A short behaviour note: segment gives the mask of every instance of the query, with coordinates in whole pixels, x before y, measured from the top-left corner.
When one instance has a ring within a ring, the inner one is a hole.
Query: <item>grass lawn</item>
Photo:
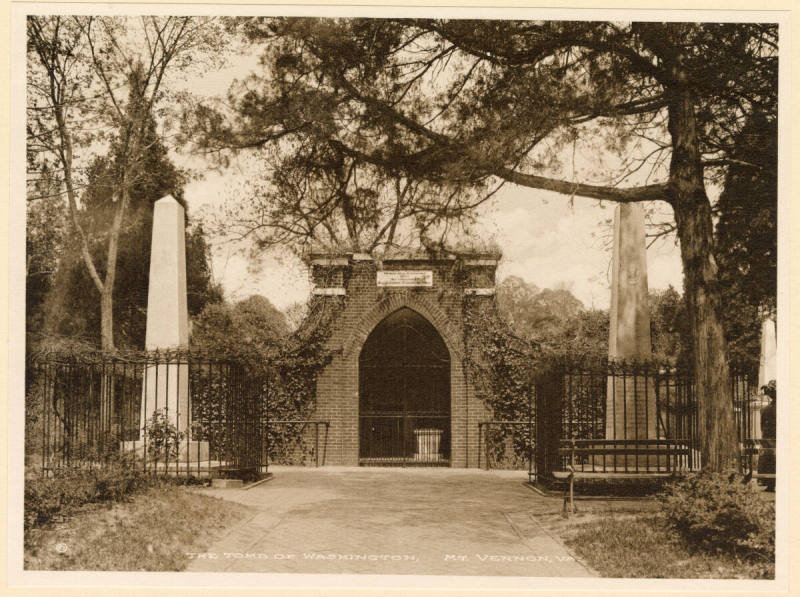
[[[194,493],[170,484],[151,488],[135,496],[128,502],[109,504],[90,504],[63,521],[36,528],[26,534],[25,568],[31,570],[178,571],[185,569],[187,563],[186,552],[201,551],[233,525],[245,519],[252,511],[245,506]]]
[[[550,530],[558,534],[567,546],[603,577],[622,578],[670,578],[769,579],[774,578],[774,561],[749,561],[737,558],[730,554],[711,554],[694,549],[664,525],[661,515],[650,508],[644,512],[636,507],[608,512],[591,506],[568,519],[552,517],[546,523]]]

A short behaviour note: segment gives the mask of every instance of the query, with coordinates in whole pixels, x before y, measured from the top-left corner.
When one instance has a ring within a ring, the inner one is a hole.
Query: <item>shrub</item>
[[[762,557],[770,560],[774,559],[775,508],[773,502],[762,499],[755,484],[742,482],[742,476],[737,473],[720,473],[703,472],[691,474],[667,486],[662,496],[662,510],[668,524],[693,545],[712,552],[727,552],[737,555]]]
[[[166,408],[155,410],[147,423],[147,438],[148,442],[147,449],[148,455],[150,459],[157,462],[162,461],[177,460],[179,453],[180,442],[186,435],[178,429],[169,419]]]
[[[114,460],[102,468],[83,469],[69,468],[55,471],[51,476],[33,476],[25,480],[24,497],[24,526],[26,530],[49,522],[58,517],[68,516],[81,506],[88,503],[120,501],[151,483],[150,478],[141,470],[126,462]]]

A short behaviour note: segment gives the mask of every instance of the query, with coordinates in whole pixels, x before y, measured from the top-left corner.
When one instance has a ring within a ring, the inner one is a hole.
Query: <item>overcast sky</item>
[[[610,230],[604,222],[613,217],[614,205],[576,197],[571,207],[567,196],[509,185],[500,191],[492,204],[482,211],[481,235],[495,240],[502,250],[503,257],[498,273],[498,282],[509,275],[518,276],[541,288],[567,287],[588,308],[608,308],[610,300]],[[307,272],[299,260],[286,252],[272,251],[264,256],[262,263],[253,265],[235,246],[217,242],[213,254],[214,277],[223,284],[228,299],[241,299],[253,294],[263,294],[281,309],[308,297],[310,290]],[[248,176],[246,172],[230,172],[225,174],[209,173],[205,179],[193,182],[186,187],[185,194],[192,214],[198,217],[210,207],[222,204],[239,179]],[[648,251],[648,276],[650,289],[662,289],[671,284],[681,292],[682,286],[681,262],[678,249],[671,238],[656,243]]]

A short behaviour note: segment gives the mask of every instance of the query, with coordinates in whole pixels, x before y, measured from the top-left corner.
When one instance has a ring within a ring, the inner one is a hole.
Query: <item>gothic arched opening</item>
[[[408,308],[401,308],[389,315],[376,326],[366,340],[359,357],[359,463],[366,465],[446,466],[450,463],[450,354],[442,338],[430,322],[418,313]]]

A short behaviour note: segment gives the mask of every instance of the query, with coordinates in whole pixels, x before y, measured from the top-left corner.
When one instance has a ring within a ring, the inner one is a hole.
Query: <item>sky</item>
[[[607,309],[610,301],[611,230],[607,222],[614,215],[614,205],[576,196],[571,206],[569,198],[559,194],[508,185],[502,189],[490,205],[482,210],[478,230],[482,238],[495,241],[504,253],[497,273],[497,282],[511,275],[518,276],[540,288],[566,287],[583,303],[585,308]],[[299,259],[285,251],[271,250],[257,263],[253,263],[242,250],[247,248],[212,238],[213,276],[222,284],[228,299],[237,300],[256,294],[266,296],[279,310],[307,299],[311,289],[307,272]],[[223,203],[238,181],[256,173],[229,171],[225,173],[209,172],[204,179],[192,182],[184,189],[191,215],[200,218]],[[682,274],[679,250],[672,237],[658,241],[648,249],[648,281],[651,289],[663,289],[670,285],[682,290]]]

